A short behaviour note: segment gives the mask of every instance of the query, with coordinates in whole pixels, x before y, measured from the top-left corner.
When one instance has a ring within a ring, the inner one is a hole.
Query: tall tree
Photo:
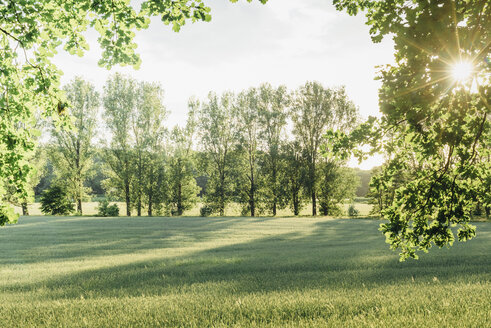
[[[134,142],[134,137],[131,131],[131,122],[135,111],[136,101],[136,94],[137,84],[135,80],[117,73],[110,77],[106,82],[104,89],[103,101],[105,110],[104,116],[108,130],[111,134],[111,141],[109,147],[105,147],[105,162],[109,168],[108,173],[109,177],[106,181],[106,188],[115,190],[117,194],[122,195],[126,204],[126,212],[127,216],[131,216],[131,193],[130,189],[134,174],[133,148]]]
[[[194,155],[192,150],[193,140],[196,134],[196,128],[197,124],[196,119],[197,111],[199,107],[199,102],[193,99],[189,100],[189,108],[187,125],[183,128],[177,126],[172,130],[170,138],[170,151],[168,163],[169,174],[171,213],[180,216],[184,211],[192,208],[197,202],[200,189],[197,185],[196,180],[194,177],[196,171]]]
[[[294,127],[293,132],[295,136],[302,146],[308,163],[308,170],[307,189],[310,193],[312,205],[312,215],[317,215],[317,210],[318,169],[317,165],[320,147],[324,140],[324,135],[328,129],[343,130],[354,126],[357,119],[357,110],[353,103],[348,99],[344,87],[333,89],[325,89],[319,82],[307,82],[306,84],[295,91],[292,103],[292,111],[291,115]]]
[[[300,143],[297,141],[291,141],[283,144],[281,148],[279,166],[281,191],[279,194],[283,196],[279,199],[289,205],[294,215],[299,215],[300,212],[305,202],[305,194],[302,189],[305,184],[307,173],[305,158]]]
[[[281,86],[275,89],[269,84],[262,84],[258,89],[258,99],[257,103],[260,126],[260,135],[261,141],[260,148],[265,152],[264,161],[264,165],[262,165],[262,172],[266,179],[265,188],[267,192],[268,205],[273,215],[277,215],[277,210],[281,197],[281,190],[279,166],[280,156],[280,149],[282,142],[282,137],[287,121],[287,110],[290,103],[290,99],[286,86]]]
[[[246,208],[250,211],[250,214],[253,218],[256,214],[259,175],[258,164],[258,149],[260,133],[260,127],[258,105],[258,92],[254,87],[242,92],[237,96],[234,108],[234,114],[237,120],[237,128],[240,151],[245,155],[245,176],[247,181],[240,181],[238,187],[244,192],[247,204]]]
[[[50,152],[50,157],[55,168],[55,172],[58,180],[63,180],[65,188],[69,195],[75,200],[78,213],[82,214],[82,200],[87,194],[87,189],[84,184],[90,173],[94,151],[93,142],[97,125],[97,115],[99,103],[99,94],[95,91],[95,87],[90,83],[85,81],[81,77],[77,77],[64,87],[68,102],[68,111],[73,119],[72,124],[72,129],[61,129],[57,126],[53,126],[51,133],[53,140],[53,146]]]
[[[236,145],[237,135],[236,121],[234,117],[233,108],[234,97],[232,93],[226,92],[220,96],[213,93],[209,93],[207,102],[203,103],[200,107],[198,123],[200,134],[201,144],[205,153],[205,158],[208,163],[207,168],[209,177],[207,188],[206,200],[208,204],[218,211],[222,217],[225,212],[225,208],[230,199],[232,192],[231,187],[232,153]]]
[[[491,164],[489,160],[491,138],[489,116],[491,112],[491,67],[489,63],[491,36],[491,4],[485,0],[455,1],[451,0],[431,1],[416,0],[400,1],[335,0],[338,10],[347,10],[350,15],[365,10],[373,42],[380,42],[385,35],[391,35],[395,45],[395,64],[384,67],[381,71],[380,105],[382,118],[368,135],[356,131],[348,140],[343,138],[346,145],[368,140],[380,150],[393,149],[397,154],[387,163],[385,176],[389,185],[399,170],[406,170],[407,159],[415,154],[421,166],[409,182],[397,189],[392,204],[382,211],[382,216],[390,221],[381,227],[393,249],[400,249],[401,260],[410,257],[417,257],[416,251],[427,251],[433,244],[441,247],[452,244],[455,238],[451,226],[459,225],[457,236],[462,242],[475,236],[475,227],[469,224],[473,209],[478,201],[489,202]],[[396,136],[393,140],[385,137],[388,132]]]
[[[164,122],[167,116],[167,112],[163,104],[163,91],[160,85],[155,83],[140,82],[135,90],[135,105],[130,113],[131,132],[133,136],[134,143],[133,147],[134,177],[132,187],[132,195],[134,199],[133,203],[136,208],[138,216],[141,216],[144,199],[145,188],[150,194],[147,194],[151,199],[156,189],[152,187],[154,181],[148,181],[157,177],[158,167],[164,164],[157,159],[161,158],[162,148],[165,131]],[[149,206],[150,213],[152,203],[150,201]]]

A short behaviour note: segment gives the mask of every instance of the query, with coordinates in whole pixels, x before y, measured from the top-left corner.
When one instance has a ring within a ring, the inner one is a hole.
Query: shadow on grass
[[[43,298],[52,299],[89,297],[107,297],[164,295],[171,293],[200,292],[224,294],[257,293],[287,290],[301,290],[314,289],[327,290],[382,286],[394,284],[417,282],[435,283],[434,276],[441,282],[489,280],[491,269],[491,258],[489,252],[491,245],[491,225],[481,223],[478,228],[483,237],[467,243],[454,246],[451,250],[434,250],[417,261],[398,262],[398,256],[389,250],[378,230],[378,223],[368,220],[351,221],[341,219],[314,223],[311,231],[294,231],[263,236],[253,240],[199,251],[186,255],[171,258],[147,260],[97,269],[84,270],[65,275],[56,276],[40,282],[29,284],[13,284],[4,286],[5,290],[13,292],[32,292],[42,288],[45,292]],[[180,228],[179,233],[192,235],[192,242],[205,238],[220,238],[225,229],[247,220],[248,225],[268,219],[218,219],[208,218],[209,222],[199,219],[176,223],[175,229]],[[165,232],[172,223],[170,219],[163,231],[154,231],[156,239],[151,238],[141,244],[127,246],[118,253],[147,249],[160,249],[164,247],[172,247],[172,243],[160,245],[156,240],[178,234],[177,230],[169,234]],[[80,251],[87,256],[103,252],[108,256],[108,250],[88,247]],[[62,244],[66,254],[59,258],[69,258],[77,254],[68,244]],[[52,260],[49,256],[38,261]]]
[[[106,256],[132,253],[159,248],[181,247],[185,245],[212,238],[222,231],[227,229],[240,222],[241,218],[179,218],[157,217],[150,218],[126,217],[109,218],[65,217],[49,216],[45,217],[24,217],[19,224],[0,229],[0,247],[4,250],[0,255],[0,265],[5,264],[34,263],[86,258],[97,256]]]

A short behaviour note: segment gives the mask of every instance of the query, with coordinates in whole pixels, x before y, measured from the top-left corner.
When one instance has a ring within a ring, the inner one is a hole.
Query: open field
[[[99,202],[84,202],[82,205],[83,215],[97,215]],[[225,216],[241,216],[241,204],[233,203],[226,207]],[[360,216],[368,216],[373,205],[359,202],[354,204],[356,209],[358,209]],[[40,203],[30,203],[28,207],[30,215],[38,216],[43,214],[40,209]],[[199,216],[202,204],[198,204],[194,208],[183,213],[184,216]],[[278,210],[278,216],[293,216],[293,212],[289,208]],[[124,216],[126,213],[126,204],[123,202],[117,202],[120,212],[120,216]],[[307,215],[311,215],[311,205],[307,205],[301,210],[300,215],[304,216]],[[343,204],[342,207],[346,215],[349,204]],[[17,207],[15,211],[21,215],[21,208]],[[148,215],[145,209],[142,214],[144,216]],[[133,215],[136,215],[136,211],[132,210]]]
[[[398,255],[389,250],[379,232],[377,221],[321,218],[124,218],[56,217],[21,217],[18,224],[0,229],[0,303],[0,327],[138,327],[142,326],[227,327],[491,327],[491,222],[477,222],[478,236],[470,242],[457,244],[451,249],[433,250],[418,261],[398,262]]]

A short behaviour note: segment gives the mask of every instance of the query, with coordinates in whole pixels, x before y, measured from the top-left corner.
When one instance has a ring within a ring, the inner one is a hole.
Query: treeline
[[[224,215],[226,206],[232,202],[241,203],[243,215],[276,214],[279,209],[290,208],[296,216],[309,202],[312,207],[312,214],[334,215],[340,213],[339,204],[354,197],[360,182],[355,170],[345,167],[345,162],[334,156],[328,156],[325,134],[328,129],[347,132],[358,123],[358,111],[343,87],[327,88],[316,82],[308,82],[292,92],[283,86],[275,87],[265,84],[236,93],[226,92],[222,94],[210,93],[206,99],[189,99],[187,124],[170,128],[165,124],[168,113],[163,103],[163,90],[159,84],[138,81],[120,74],[115,74],[106,81],[102,95],[89,83],[78,77],[66,85],[67,105],[66,112],[72,120],[70,129],[61,129],[56,121],[48,124],[50,140],[39,147],[32,164],[37,168],[32,177],[32,187],[40,190],[51,185],[63,188],[75,203],[77,212],[82,213],[82,203],[91,193],[103,191],[108,198],[126,202],[126,215],[179,215],[195,206],[200,199],[203,204],[201,214],[205,216],[213,214]],[[16,202],[26,204],[27,199]]]

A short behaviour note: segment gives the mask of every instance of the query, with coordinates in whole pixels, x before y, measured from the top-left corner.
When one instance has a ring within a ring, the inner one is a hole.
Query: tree
[[[260,136],[261,140],[260,147],[264,153],[264,161],[261,172],[264,176],[266,181],[265,188],[267,194],[266,199],[274,217],[277,213],[277,209],[281,202],[281,194],[280,173],[279,169],[280,163],[280,150],[282,142],[282,137],[287,121],[287,109],[290,103],[290,98],[286,86],[281,86],[274,88],[269,84],[262,84],[258,89],[258,99],[257,103],[260,126]]]
[[[141,217],[144,193],[146,193],[149,213],[151,216],[152,210],[152,206],[158,198],[157,195],[158,187],[154,183],[162,180],[160,169],[163,165],[163,143],[166,130],[163,124],[167,116],[167,112],[163,103],[163,91],[160,85],[155,83],[140,82],[135,90],[135,102],[129,114],[132,136],[133,134],[134,145],[131,159],[134,163],[134,173],[132,193],[134,199],[133,203],[137,210],[137,215]]]
[[[141,58],[135,53],[134,32],[149,27],[150,17],[159,16],[165,25],[172,24],[174,31],[178,31],[186,21],[211,21],[210,8],[205,5],[202,0],[166,0],[162,1],[146,0],[142,2],[138,12],[128,0],[101,1],[85,0],[69,1],[47,0],[43,1],[19,0],[0,3],[0,15],[2,19],[0,30],[0,107],[4,114],[0,115],[0,199],[4,198],[7,183],[15,185],[20,198],[27,197],[26,182],[30,167],[26,160],[34,148],[34,138],[37,132],[34,128],[36,114],[40,111],[46,116],[62,114],[65,107],[65,97],[59,86],[62,72],[52,63],[51,59],[62,45],[64,51],[81,56],[89,48],[83,33],[90,27],[95,29],[100,35],[98,41],[103,51],[99,65],[109,68],[117,64],[139,66]],[[0,208],[0,224],[4,224],[15,220],[12,209],[2,204]],[[267,0],[259,0],[264,4]]]
[[[41,201],[41,211],[46,214],[55,215],[68,215],[74,211],[74,207],[65,189],[59,186],[54,185],[49,189],[44,192]]]
[[[410,181],[397,189],[390,205],[382,211],[382,216],[390,222],[380,227],[393,249],[400,249],[401,260],[411,257],[417,258],[417,251],[427,251],[433,244],[441,247],[451,245],[455,238],[451,226],[459,225],[457,236],[460,241],[465,241],[475,236],[475,227],[469,224],[472,210],[477,202],[481,201],[488,206],[490,185],[490,127],[489,118],[491,107],[489,103],[491,88],[490,80],[489,51],[491,27],[491,6],[487,0],[449,1],[381,1],[335,0],[338,9],[353,14],[365,9],[373,42],[379,42],[386,35],[390,34],[395,44],[395,65],[388,65],[381,70],[379,76],[382,82],[380,93],[380,105],[383,118],[379,121],[372,120],[339,143],[349,147],[366,140],[378,149],[393,151],[398,154],[389,160],[385,176],[388,183],[399,170],[407,170],[407,159],[414,155],[422,169],[415,171]],[[396,138],[386,138],[387,134],[393,134]]]
[[[335,89],[325,89],[319,82],[308,82],[297,90],[296,90],[293,98],[291,115],[294,127],[293,132],[303,149],[307,159],[308,169],[307,189],[310,193],[312,204],[312,215],[317,215],[317,203],[318,167],[317,167],[319,152],[321,145],[324,141],[324,135],[328,129],[344,131],[351,127],[353,127],[357,119],[357,110],[353,103],[348,99],[344,87]]]
[[[260,128],[258,105],[258,92],[254,87],[242,92],[237,96],[234,108],[234,115],[237,119],[238,143],[240,153],[245,155],[245,172],[244,170],[245,181],[238,181],[238,189],[242,191],[245,196],[243,202],[247,204],[245,209],[250,211],[250,214],[253,218],[256,214],[256,210],[258,198],[258,182],[259,178],[258,157],[258,151]]]
[[[51,132],[53,143],[50,155],[58,180],[63,180],[67,192],[75,201],[77,205],[77,212],[82,214],[82,200],[86,196],[88,191],[84,184],[90,174],[94,152],[94,148],[92,144],[97,124],[97,114],[99,103],[99,96],[93,85],[78,77],[64,87],[68,102],[68,112],[72,118],[72,129],[61,129],[55,125],[52,127]]]
[[[298,141],[292,141],[282,145],[280,153],[279,170],[282,174],[280,176],[280,183],[281,187],[279,195],[283,196],[279,198],[280,202],[284,202],[289,205],[295,216],[299,214],[305,202],[305,197],[302,189],[305,184],[305,181],[307,174],[305,159],[302,149]]]
[[[122,195],[126,203],[126,210],[127,216],[131,216],[131,195],[130,188],[134,175],[133,146],[134,142],[134,138],[131,132],[131,124],[132,116],[135,110],[136,102],[136,93],[137,83],[132,79],[119,74],[115,74],[107,80],[104,89],[103,101],[105,110],[104,116],[107,127],[112,136],[110,146],[105,148],[104,153],[104,160],[110,170],[107,171],[109,178],[105,181],[106,189],[114,189],[118,195]]]
[[[197,185],[196,180],[194,177],[196,171],[194,158],[192,149],[193,139],[196,133],[196,112],[200,103],[193,99],[189,100],[189,108],[187,124],[184,128],[176,126],[172,131],[171,135],[170,154],[168,162],[169,174],[171,214],[181,216],[184,211],[192,208],[197,202],[200,189]]]
[[[225,207],[230,200],[232,193],[232,183],[230,174],[232,169],[232,153],[236,145],[237,139],[237,134],[236,121],[233,115],[233,104],[234,98],[233,94],[226,92],[219,97],[214,93],[210,92],[208,96],[208,102],[202,104],[199,111],[198,121],[201,142],[205,155],[206,165],[209,178],[207,186],[206,202],[222,216],[225,214]]]
[[[339,215],[342,211],[338,205],[348,198],[351,202],[355,196],[356,191],[361,181],[354,171],[355,170],[345,167],[341,167],[341,164],[331,159],[326,159],[320,163],[320,175],[319,194],[318,196],[321,215]]]

